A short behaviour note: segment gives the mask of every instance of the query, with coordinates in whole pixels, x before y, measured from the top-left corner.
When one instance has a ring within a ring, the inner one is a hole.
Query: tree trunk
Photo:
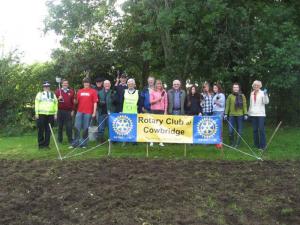
[[[147,83],[147,79],[149,75],[150,71],[149,70],[149,62],[148,60],[143,62],[142,75],[142,84],[140,84],[144,87]]]
[[[164,53],[164,60],[165,66],[168,72],[171,67],[173,53],[171,36],[170,34],[170,30],[168,29],[163,29],[159,27],[158,28],[158,29],[160,33],[161,41]],[[164,5],[165,9],[170,9],[170,5],[168,0],[164,0]],[[160,9],[159,11],[160,7],[158,4],[156,7],[156,12],[158,16]]]

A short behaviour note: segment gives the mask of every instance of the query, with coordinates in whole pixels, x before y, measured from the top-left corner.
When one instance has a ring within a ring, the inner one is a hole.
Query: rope
[[[78,153],[75,154],[70,156],[64,156],[63,159],[65,159],[81,155],[88,152],[93,150],[107,143],[109,141],[105,141],[105,142],[91,148],[85,151]]]
[[[229,148],[239,152],[246,155],[257,159],[262,161],[264,160],[260,157],[255,156],[248,153],[244,152],[243,151],[233,147],[224,143],[222,143],[223,145]]]
[[[63,158],[67,157],[69,155],[75,151],[76,150],[77,150],[79,145],[77,146],[70,152],[66,154]],[[103,124],[108,117],[107,115],[102,122],[97,126],[97,129]],[[82,141],[83,143],[90,137],[88,137],[86,138]],[[89,128],[91,126],[93,119],[90,121]]]
[[[256,158],[257,156],[256,154],[249,145],[244,139],[233,126],[229,121],[227,118],[226,120],[231,127],[237,134],[247,146],[255,156]]]

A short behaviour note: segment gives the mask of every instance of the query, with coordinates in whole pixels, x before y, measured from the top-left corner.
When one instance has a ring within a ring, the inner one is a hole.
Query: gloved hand
[[[266,87],[263,91],[266,96],[267,94],[268,93]]]
[[[248,115],[245,114],[244,116],[244,120],[248,120]]]
[[[227,120],[228,116],[225,114],[223,118],[225,119],[223,120]]]

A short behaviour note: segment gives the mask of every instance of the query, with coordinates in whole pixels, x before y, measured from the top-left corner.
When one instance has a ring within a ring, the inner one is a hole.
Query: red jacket
[[[74,110],[74,100],[75,94],[74,90],[70,89],[66,90],[68,91],[66,92],[62,89],[61,88],[61,92],[58,88],[55,93],[57,97],[57,99],[60,95],[62,96],[64,101],[62,102],[59,101],[58,108],[60,110],[66,110],[70,111]]]

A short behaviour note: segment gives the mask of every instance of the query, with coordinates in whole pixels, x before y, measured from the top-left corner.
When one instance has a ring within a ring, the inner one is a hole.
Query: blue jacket
[[[142,91],[140,96],[141,98],[141,107],[142,107],[148,111],[152,110],[151,109],[150,98],[150,94],[148,86],[146,86]]]

